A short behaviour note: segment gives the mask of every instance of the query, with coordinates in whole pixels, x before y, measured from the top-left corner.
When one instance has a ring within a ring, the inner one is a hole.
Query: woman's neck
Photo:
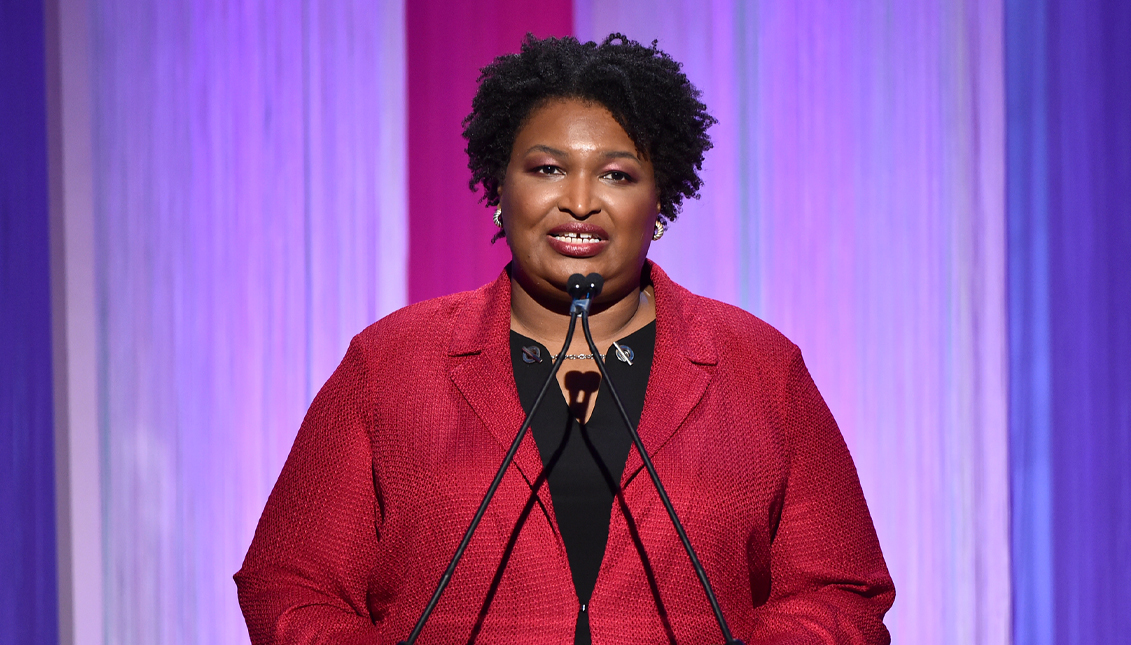
[[[639,287],[594,311],[590,316],[590,329],[596,344],[603,352],[615,340],[623,337],[643,327],[655,319],[655,302],[653,289],[649,286],[643,289]],[[564,343],[569,323],[569,315],[545,306],[523,288],[519,281],[511,277],[511,329],[540,342],[555,354]],[[589,349],[579,321],[569,350],[571,354],[588,353]]]

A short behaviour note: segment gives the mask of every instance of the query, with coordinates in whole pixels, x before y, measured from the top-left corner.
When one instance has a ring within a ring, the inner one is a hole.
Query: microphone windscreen
[[[587,285],[587,281],[584,275],[575,273],[568,278],[566,290],[572,298],[577,299],[584,298]]]
[[[603,277],[597,273],[590,273],[585,279],[586,285],[588,288],[589,294],[589,298],[594,299],[601,293],[603,286]]]

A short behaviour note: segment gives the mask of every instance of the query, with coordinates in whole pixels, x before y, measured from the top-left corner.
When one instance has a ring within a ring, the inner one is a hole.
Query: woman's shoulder
[[[354,340],[366,354],[370,355],[403,351],[409,347],[417,351],[427,351],[431,349],[445,352],[455,324],[462,311],[466,313],[469,305],[483,301],[485,286],[478,289],[441,296],[408,305],[392,312],[363,329]]]
[[[750,357],[760,357],[776,362],[789,362],[799,351],[796,345],[774,326],[750,312],[737,306],[707,297],[688,293],[693,300],[693,306],[698,312],[703,324],[709,325],[715,338],[716,346],[725,353],[734,353]]]
[[[700,333],[710,338],[713,351],[714,372],[717,381],[743,392],[758,393],[759,400],[778,410],[782,420],[791,413],[788,409],[796,399],[797,388],[810,380],[800,348],[774,326],[755,315],[739,307],[703,296],[692,295],[688,302],[696,312],[693,325],[699,327]]]
[[[708,297],[695,294],[673,281],[657,267],[653,266],[652,279],[658,291],[657,300],[665,296],[670,298],[674,307],[667,307],[658,301],[658,310],[668,310],[676,317],[684,332],[703,337],[707,344],[712,345],[720,356],[739,355],[750,358],[767,360],[772,363],[790,362],[798,351],[797,346],[776,328],[757,316],[737,306]]]

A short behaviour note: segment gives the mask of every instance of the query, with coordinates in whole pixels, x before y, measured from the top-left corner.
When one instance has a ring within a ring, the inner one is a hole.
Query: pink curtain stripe
[[[510,258],[505,242],[489,243],[496,231],[490,210],[478,201],[482,193],[471,193],[461,122],[470,110],[479,69],[499,55],[517,51],[526,32],[541,37],[572,34],[572,3],[555,1],[532,4],[518,0],[472,0],[457,2],[425,0],[406,3],[408,89],[409,237],[408,274],[408,298],[411,302],[478,287],[494,278]]]

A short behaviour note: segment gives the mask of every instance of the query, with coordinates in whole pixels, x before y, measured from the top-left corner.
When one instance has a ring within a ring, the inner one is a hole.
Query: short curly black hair
[[[485,201],[492,206],[499,204],[498,190],[508,166],[517,132],[534,109],[555,98],[573,98],[595,102],[607,108],[642,153],[653,163],[663,221],[675,220],[685,198],[698,198],[702,180],[699,175],[705,153],[712,145],[706,129],[718,121],[707,113],[698,91],[681,70],[681,64],[659,49],[655,40],[649,48],[616,32],[599,44],[592,42],[582,43],[572,37],[538,39],[528,33],[518,54],[500,56],[482,70],[470,113],[463,122],[471,175],[470,189],[482,185]]]

